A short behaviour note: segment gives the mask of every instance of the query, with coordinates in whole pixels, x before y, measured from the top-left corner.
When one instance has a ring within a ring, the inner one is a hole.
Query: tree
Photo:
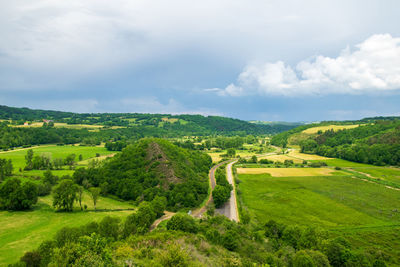
[[[179,213],[175,215],[167,222],[167,229],[170,230],[178,230],[186,232],[196,233],[198,230],[198,226],[196,221],[191,215]]]
[[[53,197],[53,206],[59,210],[70,211],[74,210],[73,209],[73,204],[77,197],[78,186],[70,179],[63,179],[54,190]]]
[[[313,259],[303,250],[301,250],[297,252],[293,260],[293,266],[296,267],[315,267],[316,265],[315,266]]]
[[[231,185],[229,185],[230,187],[218,185],[218,183],[212,192],[212,195],[215,206],[217,208],[221,207],[230,197]]]
[[[83,210],[82,205],[82,201],[83,191],[84,193],[83,187],[78,185],[77,188],[77,200],[79,203],[81,210]]]
[[[119,227],[120,219],[115,217],[114,217],[107,216],[103,218],[99,225],[99,234],[103,236],[104,237],[112,238],[115,240],[117,240],[119,233]]]
[[[32,149],[30,149],[27,151],[27,155],[25,157],[26,163],[25,170],[32,170],[33,168],[33,157],[34,153]]]
[[[162,216],[163,214],[164,216],[164,211],[166,208],[167,200],[165,197],[157,196],[151,201],[151,205],[153,209],[156,214],[157,218]]]
[[[0,159],[0,182],[6,178],[4,177],[10,176],[12,175],[13,167],[12,162],[9,158],[9,160],[4,159]]]
[[[29,181],[21,185],[21,180],[14,178],[13,179],[9,179],[4,182],[0,185],[0,209],[15,210],[24,210],[29,209],[37,202],[38,190],[36,184]]]
[[[236,153],[235,149],[233,148],[229,148],[227,151],[227,156],[232,158],[235,157]]]
[[[67,165],[70,166],[71,170],[72,168],[75,163],[75,159],[76,155],[75,154],[71,154],[67,156],[64,162],[66,166]]]
[[[254,155],[250,158],[252,159],[248,162],[253,163],[257,163],[258,159],[256,158],[258,157]]]
[[[43,177],[43,183],[48,183],[52,185],[55,185],[56,183],[57,177],[53,175],[51,171],[49,170],[48,170],[44,172]]]
[[[99,195],[100,195],[101,189],[97,187],[93,187],[89,188],[94,205],[94,209],[96,210],[96,206]]]

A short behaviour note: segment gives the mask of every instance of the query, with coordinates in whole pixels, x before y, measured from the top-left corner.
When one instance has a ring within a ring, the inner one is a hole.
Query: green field
[[[66,226],[70,227],[83,225],[92,221],[99,221],[107,215],[124,218],[133,212],[132,210],[126,210],[135,208],[130,203],[102,197],[98,200],[97,207],[98,211],[93,211],[93,203],[89,195],[85,192],[82,205],[86,204],[88,207],[88,211],[80,211],[79,204],[75,203],[74,212],[55,212],[52,206],[52,196],[40,197],[38,202],[34,207],[32,211],[18,212],[0,211],[0,266],[4,266],[8,264],[16,262],[26,251],[32,250],[39,246],[42,241],[51,239],[58,230]]]
[[[395,183],[400,185],[400,169],[394,168],[377,167],[373,168],[357,168],[356,171],[369,175],[373,177],[391,182]]]
[[[347,176],[322,176],[300,177],[271,177],[263,174],[255,175],[242,174],[238,176],[241,182],[239,186],[241,192],[244,205],[248,207],[253,218],[260,223],[272,219],[285,223],[290,223],[304,225],[313,225],[327,227],[368,226],[400,224],[400,213],[391,212],[400,206],[400,192],[386,188],[382,186],[351,178]]]
[[[65,158],[71,154],[76,154],[76,161],[78,161],[79,155],[82,155],[83,163],[82,165],[87,162],[88,159],[95,158],[97,153],[101,155],[101,156],[116,153],[108,150],[106,148],[97,146],[89,146],[67,145],[63,146],[49,145],[45,145],[43,146],[33,147],[34,154],[38,154],[39,155],[44,154],[49,155],[52,159],[59,158]],[[20,174],[19,170],[24,168],[26,164],[25,160],[25,156],[29,148],[25,149],[18,149],[20,150],[1,152],[0,154],[0,158],[11,159],[14,167],[14,173],[18,175],[40,175],[43,171],[23,171]],[[71,170],[55,170],[53,174],[61,176],[65,174],[71,174]],[[80,165],[79,161],[77,165]]]
[[[240,203],[243,208],[248,209],[253,224],[263,224],[271,219],[281,223],[292,225],[313,226],[325,229],[333,236],[340,235],[346,237],[358,249],[375,249],[380,250],[389,255],[398,263],[400,262],[400,233],[400,191],[387,188],[383,185],[369,182],[349,176],[320,176],[298,177],[273,177],[263,174],[238,174],[240,182],[238,186]],[[362,171],[376,175],[384,173],[388,176],[395,177],[399,171],[386,168],[363,168]],[[340,160],[336,160],[342,165],[349,165]]]
[[[315,160],[317,161],[321,161],[327,163],[328,166],[336,167],[334,166],[341,167],[357,168],[360,167],[374,167],[374,165],[365,164],[361,163],[353,162],[345,160],[339,159],[329,159],[327,160]]]

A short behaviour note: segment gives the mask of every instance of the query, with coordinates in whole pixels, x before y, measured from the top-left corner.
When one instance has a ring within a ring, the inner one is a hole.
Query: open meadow
[[[237,168],[237,174],[268,174],[273,177],[286,177],[307,176],[322,176],[341,175],[345,175],[345,173],[328,168]]]
[[[322,168],[247,168],[243,169],[237,168],[239,204],[247,210],[254,224],[263,224],[272,219],[278,222],[290,225],[314,226],[327,230],[330,236],[345,236],[358,249],[378,249],[395,259],[396,264],[400,262],[400,239],[400,191],[388,188],[384,185],[360,179],[345,170],[347,168],[379,177],[399,181],[400,170],[396,169],[379,167],[363,164],[355,168],[359,164],[336,159],[326,160],[330,166],[339,165],[346,168],[341,171],[335,171],[332,167]]]
[[[56,212],[52,205],[52,196],[40,197],[37,204],[29,211],[0,211],[0,266],[4,266],[13,263],[25,253],[38,247],[42,241],[49,240],[54,237],[55,233],[62,228],[67,226],[70,227],[80,226],[93,221],[98,221],[107,216],[115,216],[122,219],[132,213],[135,207],[129,203],[105,197],[100,197],[97,204],[97,211],[94,211],[93,202],[87,191],[83,193],[82,206],[87,205],[88,209],[85,211],[81,211],[77,202],[73,212]]]
[[[75,159],[78,166],[84,166],[88,164],[89,160],[94,159],[104,159],[106,156],[115,154],[115,152],[109,151],[102,146],[90,146],[68,145],[61,146],[53,145],[45,145],[29,148],[19,149],[7,151],[0,152],[0,159],[11,159],[14,169],[14,175],[22,175],[35,176],[40,175],[44,172],[40,170],[35,170],[25,171],[23,170],[26,165],[25,157],[29,149],[33,150],[34,154],[39,155],[44,155],[48,156],[53,160],[57,158],[65,159],[68,155],[75,154]],[[66,167],[62,170],[53,170],[53,174],[60,176],[67,174],[71,174],[73,172]],[[82,161],[79,161],[79,156],[82,155]],[[96,157],[97,154],[100,157]]]

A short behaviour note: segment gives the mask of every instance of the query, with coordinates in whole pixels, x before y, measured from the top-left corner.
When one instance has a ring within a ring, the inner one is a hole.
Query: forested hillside
[[[78,124],[99,125],[109,127],[113,126],[128,127],[140,127],[149,126],[154,128],[154,134],[163,135],[166,131],[172,132],[176,135],[205,135],[216,134],[235,135],[258,134],[273,134],[288,130],[298,125],[296,124],[280,124],[260,125],[241,120],[217,116],[187,115],[153,114],[125,113],[77,113],[41,110],[36,110],[25,108],[16,108],[4,106],[0,106],[0,119],[12,121],[12,124],[21,125],[27,122],[41,121],[44,119],[51,120],[55,123],[66,123],[70,125]]]
[[[150,201],[157,196],[167,197],[167,207],[171,210],[176,210],[185,207],[196,207],[204,200],[208,193],[208,172],[211,165],[211,158],[207,154],[178,147],[165,140],[159,139],[143,139],[133,145],[127,147],[120,153],[100,167],[84,169],[85,168],[77,169],[74,175],[75,182],[82,185],[89,184],[96,187],[101,186],[103,193],[113,194],[125,200]]]
[[[299,142],[295,144],[301,146],[301,152],[315,154],[328,157],[335,157],[352,161],[377,165],[400,165],[400,120],[394,116],[388,118],[368,118],[353,123],[365,122],[359,126],[354,128],[336,130],[331,129],[307,135],[303,134]],[[272,138],[271,143],[275,145],[286,147],[290,139],[296,134],[304,133],[306,129],[327,124],[315,125],[305,125],[277,135]]]

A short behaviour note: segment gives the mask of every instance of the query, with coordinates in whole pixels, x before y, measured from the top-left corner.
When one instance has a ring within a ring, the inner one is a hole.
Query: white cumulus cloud
[[[273,63],[255,64],[251,64],[246,67],[239,76],[236,83],[228,85],[225,89],[218,90],[218,94],[223,95],[237,96],[248,95],[283,95],[288,96],[309,94],[354,93],[374,92],[396,90],[400,89],[400,38],[395,38],[388,34],[378,34],[370,37],[363,42],[355,46],[353,50],[348,47],[343,50],[338,57],[333,58],[320,55],[307,60],[300,61],[294,68],[281,61]]]

